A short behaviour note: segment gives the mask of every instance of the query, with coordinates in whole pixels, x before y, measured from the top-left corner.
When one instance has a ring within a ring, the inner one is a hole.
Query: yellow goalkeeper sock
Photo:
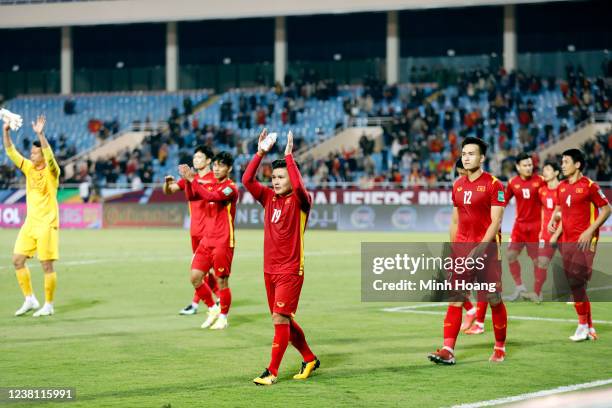
[[[32,294],[31,275],[29,270],[27,266],[23,266],[25,267],[16,270],[16,276],[20,287],[24,296],[31,296]]]
[[[54,295],[56,287],[57,281],[57,275],[56,272],[46,273],[44,275],[45,303],[52,303],[54,299]]]

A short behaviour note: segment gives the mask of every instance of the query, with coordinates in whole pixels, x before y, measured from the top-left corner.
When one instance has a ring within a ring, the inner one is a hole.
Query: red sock
[[[273,340],[271,352],[271,359],[269,364],[268,369],[274,376],[278,376],[278,369],[282,360],[284,354],[288,345],[290,334],[290,324],[274,324],[275,334]]]
[[[592,328],[593,326],[592,316],[591,311],[591,305],[590,301],[587,302],[587,317],[589,328]]]
[[[220,292],[217,280],[214,274],[212,273],[208,273],[205,279],[206,279],[208,285],[217,298],[218,299],[220,299]]]
[[[492,318],[494,331],[495,341],[496,339],[495,346],[498,347],[504,347],[506,338],[507,324],[507,313],[504,302],[501,302],[495,306],[491,305],[492,313]]]
[[[535,273],[534,292],[538,295],[542,294],[541,293],[542,288],[546,280],[547,276],[547,268],[543,268],[537,267],[535,269]]]
[[[197,291],[194,291],[194,293],[192,301],[194,304],[198,304],[200,300],[200,298],[197,293]]]
[[[212,296],[212,292],[210,288],[207,284],[206,282],[202,282],[200,286],[196,288],[196,292],[200,299],[209,307],[210,307],[214,306],[215,302],[213,300]]]
[[[303,361],[308,362],[314,361],[316,357],[315,357],[308,345],[302,328],[298,325],[296,321],[292,319],[290,322],[290,342],[300,353],[302,355]]]
[[[510,271],[514,281],[517,286],[522,285],[521,271],[521,267],[519,261],[515,261],[510,263],[509,264]]]
[[[484,324],[485,320],[488,302],[484,301],[479,301],[477,302],[476,311],[476,322]]]
[[[227,315],[229,311],[231,303],[231,291],[229,287],[226,288],[219,291],[219,296],[220,302],[221,314]]]
[[[467,311],[471,310],[473,308],[473,304],[468,300],[465,300],[463,304],[463,308]]]
[[[588,318],[589,311],[590,307],[590,305],[588,301],[584,301],[586,302],[575,302],[575,304],[574,304],[576,312],[578,316],[579,324],[588,324],[589,319]]]
[[[462,321],[462,309],[463,308],[449,305],[447,311],[446,317],[444,321],[444,328],[443,332],[444,338],[444,346],[454,349],[457,337],[459,333],[460,328]]]

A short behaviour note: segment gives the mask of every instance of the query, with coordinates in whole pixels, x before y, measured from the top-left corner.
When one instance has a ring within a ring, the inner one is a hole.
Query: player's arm
[[[492,206],[490,211],[491,223],[488,228],[481,242],[484,243],[489,243],[495,241],[495,237],[500,230],[503,217],[504,210],[504,206]]]
[[[244,186],[256,200],[261,202],[265,193],[266,189],[256,178],[257,171],[263,158],[268,153],[261,148],[261,144],[267,135],[267,129],[264,128],[259,137],[258,150],[249,163],[242,177],[242,182]]]
[[[514,197],[514,193],[511,187],[511,181],[513,180],[509,180],[507,185],[504,191],[505,203],[506,207],[508,205],[510,200]]]
[[[34,131],[37,136],[40,143],[43,156],[51,174],[58,178],[60,174],[60,169],[58,164],[55,158],[51,148],[44,134],[44,128],[46,123],[46,119],[44,115],[38,115],[36,122],[32,122],[32,127]]]
[[[552,235],[549,241],[549,243],[554,245],[555,244],[559,241],[558,240],[562,233],[562,223],[559,223],[557,227],[555,232]]]
[[[561,219],[561,206],[557,205],[554,210],[550,220],[547,227],[548,231],[552,234],[554,234],[559,227],[560,229],[560,224],[561,223],[557,224]]]
[[[10,135],[10,127],[9,123],[5,121],[3,124],[3,144],[8,157],[15,165],[19,169],[26,173],[28,168],[31,166],[31,162],[23,157],[18,151],[15,146],[12,142]]]
[[[166,175],[162,189],[164,194],[167,195],[173,194],[181,190],[182,190],[180,186],[175,180],[173,176],[169,175],[167,177]]]
[[[285,151],[285,158],[289,177],[292,188],[301,203],[310,207],[311,203],[311,198],[304,185],[301,175],[292,155],[293,147],[293,135],[290,130],[287,136],[288,139]]]
[[[604,194],[601,190],[598,185],[593,183],[589,188],[589,192],[591,201],[595,206],[599,208],[599,215],[589,227],[582,233],[578,239],[578,247],[584,250],[588,248],[595,233],[606,221],[609,217],[611,213],[610,205],[607,200]]]
[[[451,219],[450,228],[450,242],[455,242],[458,228],[458,211],[457,207],[453,207],[452,215]]]

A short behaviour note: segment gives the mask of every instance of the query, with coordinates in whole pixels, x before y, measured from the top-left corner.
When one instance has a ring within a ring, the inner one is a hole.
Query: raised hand
[[[269,150],[264,150],[262,147],[262,143],[267,136],[268,134],[267,128],[264,128],[260,134],[259,136],[258,143],[258,151],[257,153],[261,156],[265,155]]]
[[[32,122],[32,127],[34,131],[36,134],[40,134],[43,132],[46,122],[46,117],[43,115],[39,115],[37,118],[36,122]]]
[[[289,131],[287,135],[287,144],[285,150],[285,155],[288,155],[292,153],[293,149],[293,136],[292,131]]]

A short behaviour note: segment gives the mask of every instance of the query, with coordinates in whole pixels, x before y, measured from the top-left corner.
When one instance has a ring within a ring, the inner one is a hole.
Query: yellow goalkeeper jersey
[[[47,225],[51,227],[59,228],[59,210],[57,198],[60,170],[50,147],[42,148],[42,152],[46,165],[44,169],[37,170],[31,161],[23,157],[17,150],[13,144],[5,150],[8,156],[13,162],[24,174],[26,178],[26,190],[27,212],[25,223],[29,225]]]

